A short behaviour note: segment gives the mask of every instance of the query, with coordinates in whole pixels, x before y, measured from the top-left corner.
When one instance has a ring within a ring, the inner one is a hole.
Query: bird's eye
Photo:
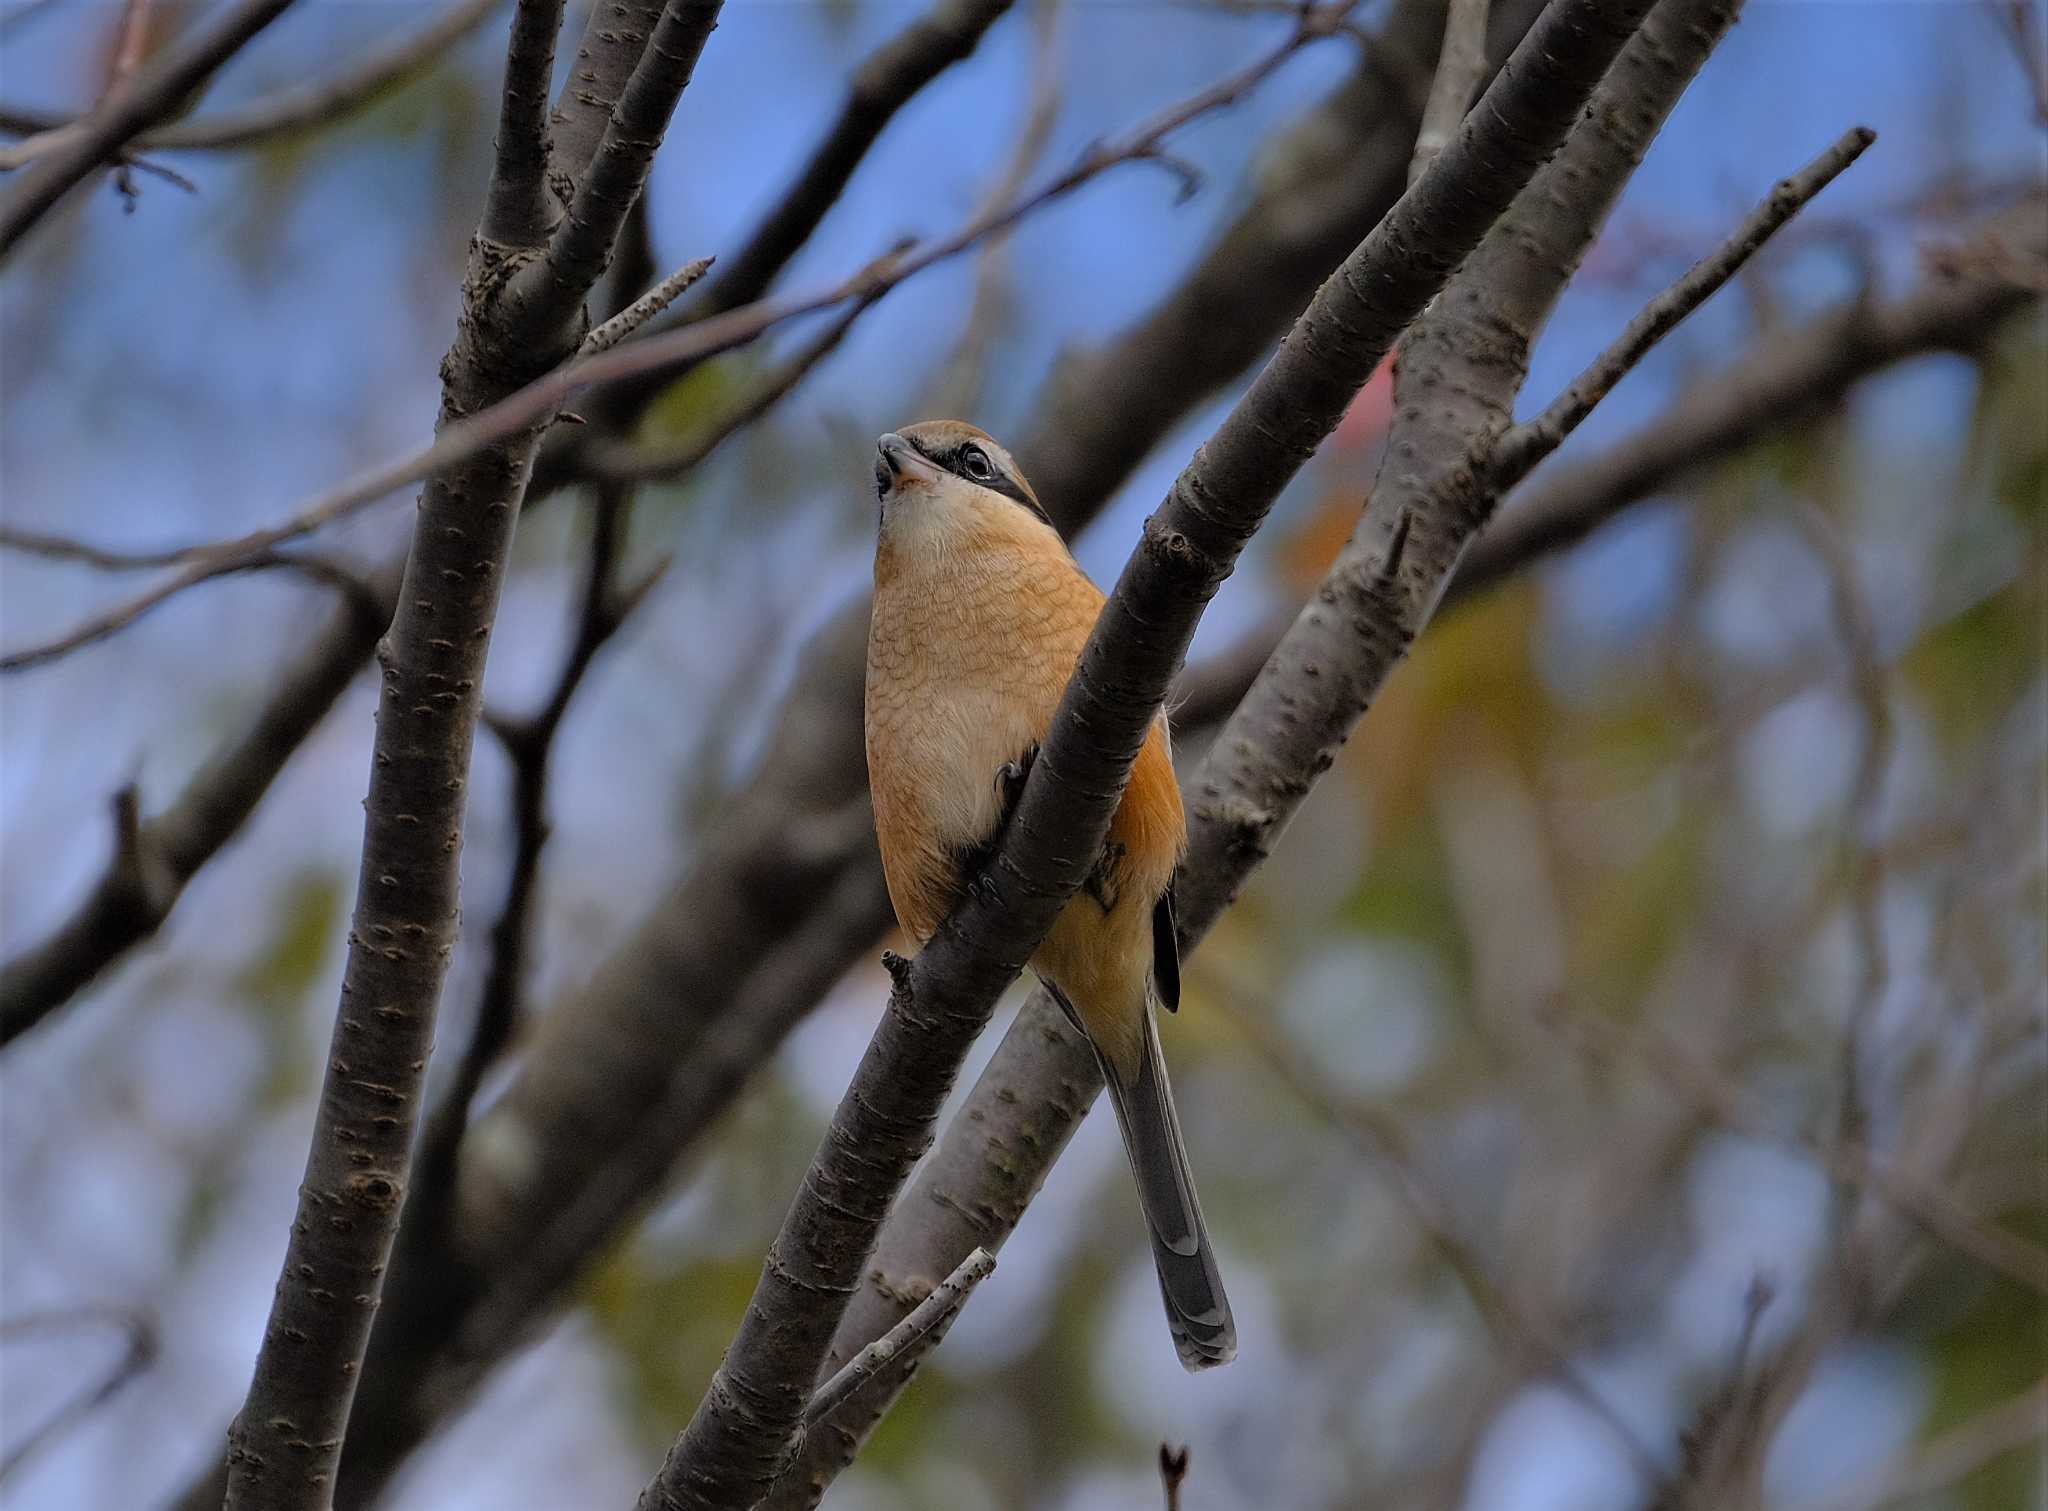
[[[978,481],[992,481],[995,475],[993,467],[986,453],[977,447],[969,446],[962,451],[962,468],[968,478]]]

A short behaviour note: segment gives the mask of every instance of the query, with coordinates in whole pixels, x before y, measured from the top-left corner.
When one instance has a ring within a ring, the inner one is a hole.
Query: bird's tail
[[[1148,1008],[1137,1071],[1128,1081],[1099,1055],[1138,1189],[1141,1208],[1148,1228],[1169,1324],[1181,1362],[1191,1371],[1227,1363],[1236,1356],[1236,1336],[1232,1315],[1195,1192],[1152,1011]]]

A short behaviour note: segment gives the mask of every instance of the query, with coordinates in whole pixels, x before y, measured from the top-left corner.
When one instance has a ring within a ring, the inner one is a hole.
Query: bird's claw
[[[1027,749],[1018,759],[1005,762],[996,772],[995,785],[1006,819],[1019,800],[1037,755],[1036,746]]]

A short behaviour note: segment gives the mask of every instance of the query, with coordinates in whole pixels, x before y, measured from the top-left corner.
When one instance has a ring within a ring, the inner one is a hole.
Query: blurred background
[[[1892,1505],[1986,1511],[2039,1503],[2048,1315],[2041,1293],[1967,1251],[1980,1228],[2048,1244],[2042,916],[2048,692],[2040,530],[2048,478],[2043,322],[2028,310],[1968,353],[1918,354],[1632,505],[1585,543],[1452,606],[1425,636],[1235,910],[1195,957],[1166,1046],[1245,1343],[1232,1369],[1185,1377],[1171,1355],[1115,1129],[1092,1115],[949,1338],[826,1502],[837,1509],[1158,1506],[1158,1441],[1191,1445],[1185,1508],[1419,1506],[1508,1511],[1644,1508],[1717,1419],[1750,1412],[1769,1507]],[[0,1059],[0,1501],[27,1509],[165,1504],[212,1455],[248,1381],[304,1157],[352,898],[375,689],[358,676],[156,934]],[[877,304],[787,399],[680,481],[642,488],[623,549],[629,573],[671,565],[589,671],[557,739],[522,1012],[537,1020],[586,981],[695,859],[760,758],[804,643],[865,588],[872,533],[871,438],[944,398],[1014,445],[1061,355],[1102,347],[1158,303],[1256,192],[1288,127],[1366,64],[1351,35],[1310,47],[1246,100],[1175,138],[1199,185],[1134,164],[1029,218],[999,252],[938,266]],[[327,129],[229,152],[160,154],[191,188],[150,175],[78,195],[0,278],[0,480],[6,523],[137,549],[236,535],[426,438],[488,164],[505,15],[499,8],[424,75]],[[1867,157],[1625,384],[1549,467],[1598,457],[1771,338],[1853,300],[1901,298],[1932,276],[1929,251],[2043,179],[2039,18],[1996,4],[1756,0],[1675,113],[1538,347],[1522,410],[1532,413],[1763,192],[1855,122],[1880,132]],[[594,1256],[566,1313],[493,1374],[392,1483],[391,1508],[624,1506],[695,1404],[887,991],[867,946],[692,1149],[644,1222]],[[254,717],[333,596],[296,575],[266,571],[189,590],[119,635],[0,681],[0,957],[12,958],[69,916],[109,860],[111,795],[131,782],[149,815]],[[970,216],[1007,174],[1038,99],[1044,174],[1286,35],[1284,5],[1057,0],[1020,6],[900,112],[778,287],[810,289]],[[920,13],[893,0],[731,0],[654,172],[648,231],[658,267],[737,246],[832,119],[855,64]],[[1381,382],[1297,483],[1205,620],[1192,664],[1227,655],[1319,579],[1372,485],[1388,414]],[[525,713],[554,688],[590,543],[589,513],[565,495],[523,521],[489,668],[488,705]],[[12,0],[0,14],[0,101],[70,111],[96,97],[121,14],[104,0]],[[517,838],[506,753],[479,736],[464,862],[465,934],[444,999],[439,1075],[468,1036]],[[312,0],[260,37],[209,91],[202,113],[318,73],[428,13],[379,0]],[[134,589],[136,579],[11,553],[0,557],[0,650],[40,642]],[[1074,544],[1101,581],[1236,386],[1190,411]],[[647,411],[643,441],[686,436],[811,326],[694,372]],[[320,549],[370,571],[402,550],[411,510],[395,497],[319,538]],[[1912,1180],[1905,1198],[1843,1175],[1845,1134]],[[173,33],[205,7],[162,4],[155,24]],[[1963,1231],[1929,1232],[1927,1187]]]

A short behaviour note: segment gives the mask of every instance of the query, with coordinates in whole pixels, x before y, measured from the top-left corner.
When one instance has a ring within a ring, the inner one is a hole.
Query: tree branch
[[[1418,511],[1404,507],[1382,540],[1355,538],[1221,735],[1191,787],[1190,855],[1175,884],[1184,955],[1222,912],[1343,740],[1389,667],[1402,655],[1440,590],[1428,580],[1429,558],[1415,562]],[[997,1246],[1100,1086],[1099,1075],[1040,992],[1017,1024],[880,1242],[874,1269],[887,1275],[917,1274],[965,1241]],[[1611,141],[1600,128],[1580,132],[1526,191],[1435,309],[1467,301],[1492,249],[1508,247],[1549,272],[1545,278],[1501,279],[1502,288],[1518,291],[1528,329],[1542,317],[1660,120],[1732,19],[1732,6],[1706,15],[1674,5],[1662,7],[1624,54],[1586,120],[1614,122],[1602,103],[1635,86],[1637,69],[1654,69],[1661,83],[1632,99],[1627,119],[1641,140]],[[777,1508],[809,1504],[851,1455],[889,1397],[868,1397],[860,1420],[815,1437],[774,1501]],[[858,1345],[895,1310],[882,1287],[862,1287],[841,1326],[834,1354]],[[1527,207],[1552,204],[1561,181],[1577,185],[1546,237],[1534,235],[1517,218]],[[1518,361],[1500,368],[1509,386],[1502,407],[1521,378]],[[1006,1107],[1030,1109],[1027,1139]],[[1462,541],[1452,534],[1440,570],[1447,573]],[[1674,71],[1668,50],[1675,36],[1685,40]],[[942,1188],[952,1197],[944,1204],[922,1199]],[[980,1222],[962,1223],[953,1213],[983,1213]],[[1484,102],[1466,126],[1487,116]],[[1403,576],[1422,579],[1404,593]]]
[[[173,576],[54,640],[0,656],[0,674],[41,664],[126,627],[177,593],[219,576],[242,571],[284,544],[349,516],[412,482],[431,479],[546,422],[576,393],[638,375],[672,372],[751,342],[783,322],[852,301],[872,302],[906,279],[1008,229],[1028,215],[1068,195],[1111,168],[1156,155],[1163,141],[1186,123],[1235,102],[1304,46],[1327,35],[1355,0],[1337,0],[1330,8],[1308,12],[1294,35],[1257,61],[1149,121],[1119,141],[1098,144],[1053,181],[994,210],[978,214],[946,237],[909,250],[898,249],[821,293],[761,302],[714,318],[563,362],[494,401],[443,421],[432,444],[323,494],[280,523],[231,540],[190,547],[164,556],[187,564]],[[554,300],[533,301],[515,291],[506,297],[519,319],[545,323],[562,315]]]
[[[615,103],[620,99],[663,13],[663,0],[616,0],[590,7],[579,46],[551,116],[551,180],[557,200],[565,208],[571,202],[577,181],[591,162],[610,123]]]
[[[555,219],[547,179],[549,144],[547,97],[552,78],[556,40],[562,24],[563,0],[517,0],[507,51],[494,165],[480,235],[501,245],[528,249],[544,245]]]
[[[1490,465],[1503,476],[1517,481],[1558,447],[1660,339],[1723,285],[1776,231],[1862,154],[1877,137],[1870,129],[1856,126],[1796,175],[1781,182],[1728,239],[1636,315],[1622,334],[1539,415],[1509,431],[1495,447]]]
[[[1480,538],[1461,565],[1454,588],[1460,596],[1489,587],[1544,554],[1574,545],[1635,500],[1662,489],[1685,473],[1742,449],[1764,435],[1809,419],[1866,376],[1928,352],[1977,350],[2003,320],[2039,299],[2036,291],[1984,269],[1957,276],[1937,275],[1895,301],[1855,299],[1812,322],[1767,336],[1739,359],[1690,383],[1662,417],[1595,459],[1548,470],[1532,481]],[[2036,198],[1993,223],[1978,239],[2012,245],[2029,256],[2048,256],[2048,200]]]
[[[760,301],[778,272],[811,235],[843,191],[874,141],[901,107],[945,69],[972,52],[988,28],[1014,0],[942,0],[938,8],[886,42],[858,68],[842,111],[788,190],[740,252],[721,261],[722,274],[692,302],[692,323]],[[582,434],[558,429],[550,438],[536,467],[533,490],[540,497],[585,475]],[[664,388],[689,367],[685,366],[629,377],[612,386],[612,403],[631,425]]]
[[[378,645],[383,678],[369,784],[361,875],[335,1027],[298,1208],[248,1396],[230,1432],[226,1506],[325,1511],[411,1172],[411,1143],[446,969],[459,927],[459,864],[469,768],[491,628],[530,465],[549,416],[544,410],[522,428],[466,455],[424,487],[392,627]],[[456,340],[444,364],[443,428],[517,390],[571,355],[575,343],[558,311],[590,290],[563,285],[561,305],[536,307],[504,297],[515,252],[480,235],[473,240]],[[510,132],[530,127],[532,15],[514,29],[503,112]],[[486,204],[500,202],[495,170]],[[531,168],[515,154],[509,171]]]
[[[565,219],[556,227],[545,256],[517,272],[506,295],[515,305],[532,304],[562,318],[581,308],[582,300],[607,267],[619,233],[641,193],[675,107],[689,83],[704,46],[718,22],[723,0],[668,0],[616,102],[586,169],[578,174]],[[593,7],[593,27],[609,7]]]
[[[1441,52],[1407,172],[1410,182],[1419,176],[1452,137],[1486,74],[1485,38],[1489,0],[1450,0]]]
[[[837,349],[852,326],[880,297],[876,295],[857,299],[836,315],[825,327],[782,362],[756,376],[723,415],[697,435],[659,450],[627,442],[612,442],[593,450],[585,465],[590,473],[610,484],[679,478],[696,468],[729,436],[762,417],[797,387],[816,366]]]
[[[630,337],[669,306],[708,271],[715,259],[711,257],[702,257],[686,263],[659,281],[631,303],[591,331],[579,348],[579,355],[588,356],[604,351]]]
[[[738,252],[722,262],[721,269],[689,311],[693,322],[758,301],[837,201],[862,160],[897,112],[945,70],[970,55],[992,24],[1008,11],[1015,0],[939,0],[938,4],[868,56],[854,73],[839,114],[792,183]]]
[[[416,33],[373,48],[328,76],[275,90],[242,105],[144,130],[132,140],[133,150],[220,150],[242,148],[331,125],[429,72],[455,44],[475,30],[503,0],[457,0]],[[24,134],[68,131],[82,124],[81,118],[0,105],[0,130]]]
[[[818,1423],[844,1404],[881,1369],[906,1358],[931,1352],[975,1285],[993,1271],[997,1260],[988,1250],[977,1248],[968,1255],[947,1279],[931,1290],[895,1327],[860,1352],[814,1393],[805,1410],[806,1423]]]
[[[656,1190],[687,1143],[704,1130],[827,987],[882,934],[889,918],[862,777],[860,687],[867,610],[858,603],[827,625],[805,659],[763,763],[681,880],[578,994],[542,1016],[518,1077],[464,1141],[455,1252],[430,1269],[401,1272],[383,1312],[343,1471],[342,1503],[363,1505],[410,1450],[561,1297],[566,1283]],[[1054,502],[1070,525],[1091,515],[1152,442],[1096,422],[1141,390],[1158,433],[1275,338],[1327,269],[1378,220],[1401,187],[1417,100],[1378,83],[1389,58],[1434,55],[1438,9],[1428,0],[1401,0],[1357,72],[1279,141],[1232,223],[1160,307],[1099,355],[1067,366],[1041,397],[1041,423],[1074,490]],[[1511,28],[1534,8],[1512,0],[1499,8]]]
[[[554,741],[569,706],[598,655],[656,585],[668,566],[666,558],[627,588],[617,580],[630,516],[630,490],[600,489],[592,504],[592,542],[571,645],[551,691],[539,709],[523,719],[485,713],[484,718],[505,749],[513,767],[514,851],[504,902],[488,937],[488,959],[469,1040],[452,1081],[421,1136],[414,1194],[418,1217],[402,1226],[401,1255],[444,1249],[460,1145],[476,1093],[513,1039],[526,972],[527,947],[543,852],[551,833],[546,793]]]
[[[736,1337],[699,1408],[641,1502],[668,1511],[757,1503],[784,1468],[810,1388],[878,1230],[912,1164],[924,1151],[959,1064],[993,1007],[1092,864],[1134,758],[1204,608],[1286,482],[1327,435],[1386,351],[1549,156],[1647,9],[1558,0],[1545,13],[1446,151],[1320,289],[1286,342],[1170,490],[1101,614],[998,851],[914,962],[896,962],[890,1006],[778,1235]]]
[[[289,0],[245,0],[197,29],[192,36],[108,95],[102,104],[26,167],[0,204],[0,260],[66,194],[93,171],[118,159],[141,132],[184,109],[193,92],[293,2]]]

